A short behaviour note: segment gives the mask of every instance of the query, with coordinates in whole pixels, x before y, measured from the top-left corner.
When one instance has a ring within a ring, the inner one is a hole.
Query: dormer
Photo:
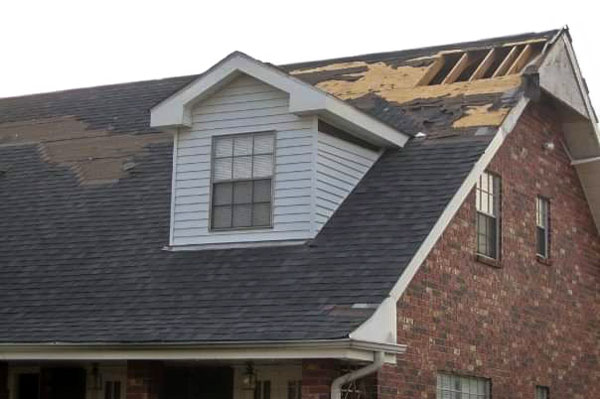
[[[151,109],[151,126],[174,132],[173,177],[172,188],[170,246],[175,249],[294,244],[304,242],[314,237],[377,159],[385,147],[403,147],[409,136],[360,111],[348,104],[274,67],[260,62],[240,53],[234,53],[216,65],[192,83]]]

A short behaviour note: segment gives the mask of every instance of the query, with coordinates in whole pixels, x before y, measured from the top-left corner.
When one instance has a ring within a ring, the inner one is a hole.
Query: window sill
[[[552,263],[551,259],[544,257],[540,255],[536,254],[536,260],[537,262],[551,267]]]
[[[487,265],[496,268],[502,268],[502,266],[500,260],[488,257],[484,255],[479,254],[475,254],[475,259],[476,261]]]

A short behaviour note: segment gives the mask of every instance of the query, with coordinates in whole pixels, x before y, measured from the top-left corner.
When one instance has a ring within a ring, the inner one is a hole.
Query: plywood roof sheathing
[[[525,65],[530,58],[531,54],[532,54],[533,48],[531,44],[527,44],[520,53],[514,62],[508,70],[507,74],[518,73]]]
[[[450,84],[456,81],[461,74],[468,65],[469,61],[469,57],[468,53],[464,53],[456,64],[444,79],[441,84]]]
[[[470,81],[481,79],[486,72],[492,64],[496,55],[496,51],[493,47],[487,54],[472,75],[469,80]]]
[[[444,56],[439,56],[441,57],[436,58],[434,62],[430,65],[416,85],[417,86],[421,86],[428,85],[431,81],[438,73],[442,68],[445,62]]]
[[[500,76],[504,76],[510,67],[512,65],[518,54],[518,47],[514,46],[510,51],[502,62],[492,76],[492,78],[498,77]]]

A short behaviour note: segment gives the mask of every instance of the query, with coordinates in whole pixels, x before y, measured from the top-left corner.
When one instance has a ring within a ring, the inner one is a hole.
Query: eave
[[[284,341],[212,342],[150,343],[26,343],[0,344],[0,360],[8,361],[25,360],[172,360],[251,360],[274,359],[316,359],[323,358],[359,361],[373,361],[375,352],[385,352],[387,363],[394,363],[396,355],[406,352],[406,345],[378,343],[345,338],[330,340]]]

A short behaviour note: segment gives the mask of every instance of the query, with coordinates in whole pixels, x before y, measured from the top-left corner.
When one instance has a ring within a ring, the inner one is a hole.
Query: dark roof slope
[[[15,123],[24,128],[39,120],[70,117],[89,127],[79,134],[108,130],[108,138],[162,135],[149,128],[149,107],[191,81],[194,76],[77,90],[0,100],[0,171],[0,221],[0,342],[152,342],[319,339],[347,337],[373,310],[352,309],[352,304],[379,304],[386,296],[470,170],[486,148],[492,135],[452,134],[445,136],[432,134],[425,139],[412,139],[404,149],[386,151],[311,244],[301,246],[176,252],[162,250],[167,243],[170,216],[171,142],[149,140],[143,150],[126,154],[135,167],[110,184],[82,184],[77,167],[56,161],[39,142],[14,142],[13,136],[4,136],[7,143],[2,144],[2,129],[6,127],[15,136]]]
[[[81,186],[70,168],[51,165],[41,160],[35,145],[0,147],[0,159],[10,165],[10,170],[0,178],[0,310],[0,342],[62,341],[69,342],[111,341],[205,341],[283,339],[319,339],[344,337],[369,315],[363,311],[353,311],[350,307],[356,303],[378,304],[385,297],[455,191],[487,145],[487,140],[442,139],[427,141],[413,141],[403,150],[389,152],[380,160],[328,224],[313,245],[286,247],[183,252],[162,251],[167,239],[169,222],[171,146],[167,144],[156,145],[139,162],[136,174],[109,186]]]

